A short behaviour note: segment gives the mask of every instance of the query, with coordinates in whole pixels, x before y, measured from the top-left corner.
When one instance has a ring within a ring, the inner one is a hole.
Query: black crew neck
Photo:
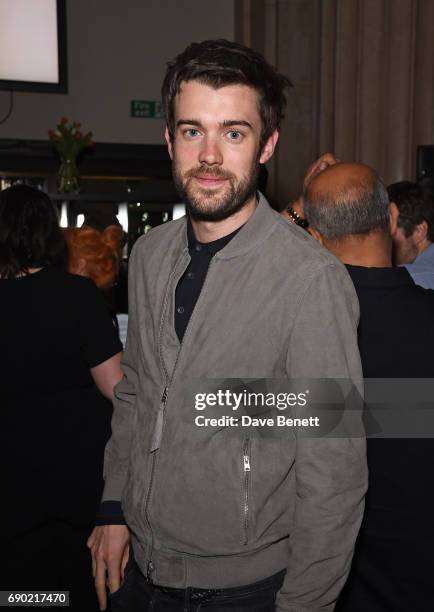
[[[240,230],[244,226],[241,226],[229,234],[218,239],[210,242],[206,243],[201,242],[196,239],[193,228],[190,218],[188,218],[187,225],[187,229],[188,247],[190,252],[195,249],[199,251],[203,250],[207,252],[211,255],[214,255],[228,244],[232,239]]]
[[[411,276],[404,267],[369,267],[357,266],[346,264],[346,267],[354,283],[355,284],[365,286],[379,286],[377,287],[391,286],[414,285],[414,282]]]

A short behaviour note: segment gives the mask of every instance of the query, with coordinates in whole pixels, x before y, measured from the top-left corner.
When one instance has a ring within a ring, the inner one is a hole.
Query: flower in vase
[[[75,161],[78,154],[84,149],[92,145],[92,132],[88,132],[84,135],[79,129],[82,125],[77,122],[69,122],[68,117],[62,117],[60,121],[56,126],[55,130],[48,130],[49,139],[62,161],[70,159]]]
[[[61,163],[58,175],[58,190],[61,192],[79,192],[79,184],[78,180],[79,176],[76,161],[78,154],[84,149],[93,145],[92,138],[92,132],[88,132],[84,134],[80,131],[81,123],[74,121],[70,123],[68,117],[62,117],[54,130],[48,130],[49,139],[59,156]]]

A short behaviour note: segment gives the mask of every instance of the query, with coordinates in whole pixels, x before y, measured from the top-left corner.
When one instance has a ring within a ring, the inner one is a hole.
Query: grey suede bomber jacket
[[[367,482],[365,443],[363,438],[342,439],[282,437],[274,440],[260,437],[246,441],[226,434],[225,428],[188,428],[179,395],[182,384],[193,378],[269,378],[306,377],[363,379],[357,343],[358,301],[345,267],[307,234],[275,213],[261,195],[256,211],[231,242],[215,255],[180,347],[174,327],[175,288],[189,261],[185,218],[158,227],[136,242],[130,261],[128,337],[123,362],[124,379],[116,386],[111,438],[105,454],[105,487],[103,500],[120,500],[131,534],[135,557],[143,573],[149,575],[154,583],[171,587],[226,588],[251,584],[287,567],[287,573],[275,607],[281,612],[331,611],[349,571],[355,540],[360,525]],[[248,451],[250,473],[243,471],[243,458]],[[248,484],[249,504],[244,503]]]

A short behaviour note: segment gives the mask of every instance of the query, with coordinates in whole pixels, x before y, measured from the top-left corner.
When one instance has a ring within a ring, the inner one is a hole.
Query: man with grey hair
[[[381,179],[373,169],[361,164],[340,163],[329,167],[311,180],[304,190],[304,212],[309,224],[310,232],[345,264],[356,288],[360,304],[359,344],[365,381],[370,378],[434,378],[434,368],[431,351],[434,341],[434,293],[416,285],[405,267],[392,267],[392,233],[396,227],[398,214],[396,207],[390,206],[387,192]],[[432,438],[368,439],[368,458],[370,478],[365,517],[359,536],[350,576],[336,606],[336,612],[389,612],[427,611],[434,609],[434,592],[431,573],[431,556],[434,545],[434,477],[428,467],[434,460],[434,444]]]
[[[369,167],[362,164],[340,163],[329,167],[312,179],[305,189],[304,200],[304,212],[308,219],[311,232],[320,242],[341,259],[341,255],[345,253],[345,263],[356,254],[357,259],[361,256],[360,242],[368,244],[369,248],[362,249],[367,256],[376,260],[380,252],[382,264],[385,260],[387,245],[391,246],[389,207],[389,201],[387,191],[380,177]]]

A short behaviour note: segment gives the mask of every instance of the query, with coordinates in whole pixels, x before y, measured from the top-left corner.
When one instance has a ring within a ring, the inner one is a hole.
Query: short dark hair
[[[228,85],[241,84],[249,86],[256,90],[259,95],[259,109],[262,121],[261,146],[265,143],[274,130],[279,128],[286,103],[285,89],[292,86],[289,79],[275,70],[264,58],[261,54],[249,48],[237,43],[221,39],[191,44],[172,61],[167,63],[167,70],[162,87],[162,98],[169,135],[173,142],[175,132],[174,117],[174,99],[179,91],[182,82],[195,81],[208,85],[217,89]]]
[[[310,227],[318,230],[327,240],[336,241],[351,235],[364,235],[376,230],[388,231],[389,225],[389,201],[386,188],[381,178],[376,174],[374,181],[361,180],[359,186],[343,190],[339,193],[322,194],[318,196],[307,187],[304,194],[304,212]]]
[[[0,278],[13,278],[20,274],[26,274],[30,268],[37,268],[49,265],[64,265],[66,252],[65,242],[59,226],[56,212],[50,198],[42,191],[23,185],[17,185],[0,192]]]
[[[429,241],[434,242],[434,195],[431,189],[409,181],[401,181],[389,185],[387,189],[390,201],[395,203],[399,210],[398,227],[402,228],[406,237],[412,236],[415,226],[425,221],[428,226],[427,237]]]

